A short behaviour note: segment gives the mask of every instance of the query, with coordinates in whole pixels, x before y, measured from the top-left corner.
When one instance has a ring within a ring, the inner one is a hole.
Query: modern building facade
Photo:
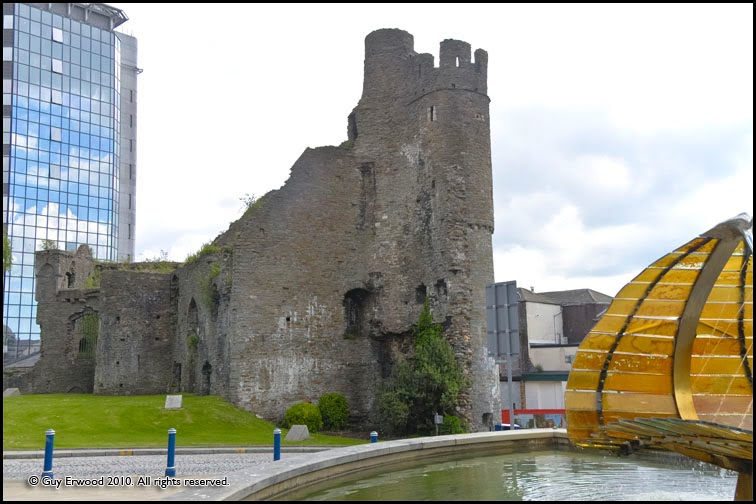
[[[44,247],[75,251],[79,245],[89,245],[95,259],[102,261],[128,260],[133,256],[135,229],[137,44],[136,39],[113,30],[128,19],[122,10],[103,4],[69,3],[3,3],[3,222],[12,248],[13,264],[3,281],[3,322],[5,363],[29,354],[39,348],[40,331],[36,319],[34,252]]]

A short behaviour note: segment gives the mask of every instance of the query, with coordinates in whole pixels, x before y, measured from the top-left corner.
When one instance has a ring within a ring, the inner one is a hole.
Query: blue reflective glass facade
[[[72,250],[83,244],[89,245],[96,260],[108,261],[118,260],[119,206],[120,90],[120,43],[114,32],[27,4],[14,4],[12,15],[4,7],[4,70],[12,63],[11,76],[4,71],[3,116],[3,204],[4,222],[11,245],[13,264],[4,279],[4,336],[14,335],[20,354],[35,350],[39,340],[34,293],[34,252],[44,247]],[[7,47],[8,30],[12,30],[13,48]]]

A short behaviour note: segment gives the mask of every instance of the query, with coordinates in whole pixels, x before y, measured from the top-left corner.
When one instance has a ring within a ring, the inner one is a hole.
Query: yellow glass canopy
[[[746,213],[720,224],[651,264],[622,289],[579,347],[568,381],[565,395],[568,432],[571,440],[579,446],[631,449],[646,447],[667,449],[743,472],[750,465],[752,473],[753,384],[753,294],[752,219]]]

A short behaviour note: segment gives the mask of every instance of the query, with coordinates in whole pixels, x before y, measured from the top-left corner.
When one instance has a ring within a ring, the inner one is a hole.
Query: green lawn
[[[104,396],[68,394],[12,396],[3,400],[3,450],[44,449],[46,429],[55,429],[54,448],[122,448],[163,447],[167,445],[167,429],[177,429],[177,446],[248,446],[273,444],[273,430],[276,426],[230,404],[219,397],[183,395],[183,408],[179,410],[164,410],[165,395],[141,396]],[[317,434],[311,434],[310,440],[302,442],[282,442],[283,446],[308,445],[353,445],[370,441]],[[282,428],[282,441],[288,431]]]

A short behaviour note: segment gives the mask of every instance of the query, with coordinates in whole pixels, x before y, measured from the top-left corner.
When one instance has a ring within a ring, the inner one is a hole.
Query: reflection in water
[[[692,460],[635,456],[619,458],[615,456],[583,452],[541,451],[484,457],[428,464],[420,467],[395,468],[390,472],[348,481],[339,485],[317,491],[312,489],[286,497],[293,500],[538,500],[699,500],[733,500],[737,477],[737,473]]]

